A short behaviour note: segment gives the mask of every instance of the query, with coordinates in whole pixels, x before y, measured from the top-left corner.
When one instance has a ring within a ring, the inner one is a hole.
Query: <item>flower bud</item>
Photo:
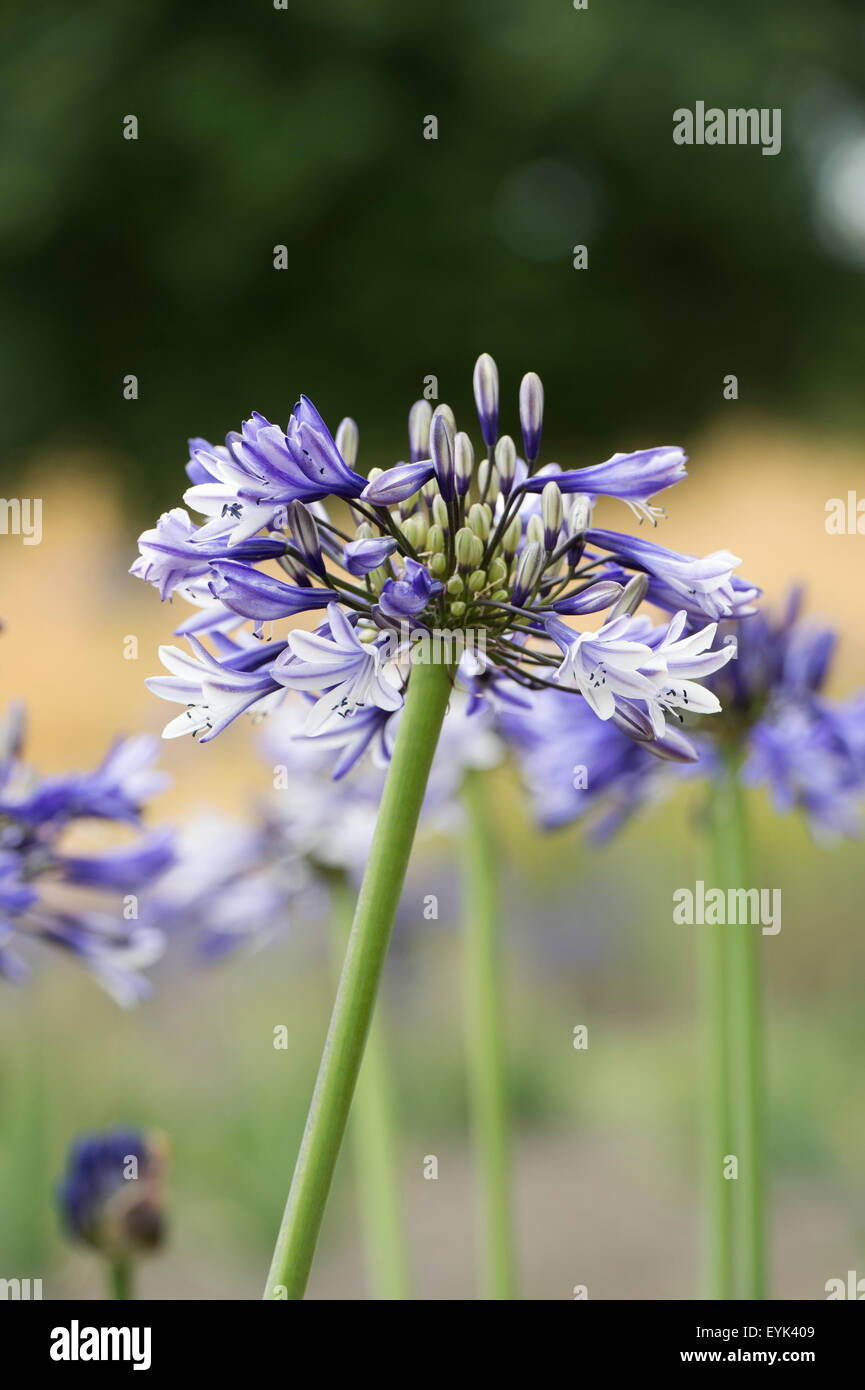
[[[412,462],[420,461],[429,457],[430,424],[432,416],[432,408],[427,400],[418,400],[411,407],[408,424],[410,452]]]
[[[529,518],[526,528],[526,537],[528,541],[537,542],[542,545],[544,544],[545,529],[542,519],[538,514],[533,514]]]
[[[543,421],[544,394],[542,384],[537,374],[529,371],[522,379],[519,395],[519,413],[526,460],[530,470],[538,458]]]
[[[437,579],[442,579],[447,572],[447,560],[445,554],[438,552],[432,554],[427,566],[430,573]]]
[[[163,1241],[165,1230],[162,1178],[167,1156],[167,1144],[162,1136],[145,1134],[132,1130],[115,1130],[81,1138],[72,1146],[58,1194],[62,1217],[69,1234],[100,1250],[112,1259],[124,1259],[154,1250]]]
[[[294,500],[288,504],[287,515],[289,529],[296,545],[306,565],[313,571],[324,577],[326,572],[321,550],[318,529],[311,511],[300,500]]]
[[[455,494],[454,457],[454,440],[444,416],[436,412],[433,416],[430,434],[430,452],[440,493],[445,502],[453,501]]]
[[[434,523],[440,527],[445,533],[449,528],[449,517],[447,507],[441,495],[437,492],[432,505],[432,515]]]
[[[632,615],[643,601],[648,588],[648,575],[644,573],[634,574],[625,586],[620,596],[608,614],[607,621],[611,621],[615,618],[625,615]]]
[[[359,439],[359,434],[356,422],[351,417],[347,417],[342,420],[337,428],[335,439],[336,446],[344,461],[349,468],[354,469],[357,462]]]
[[[433,524],[427,532],[426,549],[434,554],[443,554],[446,547],[445,536],[445,532],[441,526],[437,524]]]
[[[446,586],[448,594],[453,598],[460,598],[464,592],[464,582],[460,575],[453,575],[448,581]]]
[[[401,522],[401,530],[408,543],[414,550],[419,551],[425,549],[426,545],[428,529],[426,522],[420,514],[414,514]]]
[[[530,539],[523,549],[517,563],[512,592],[512,601],[515,606],[520,607],[533,592],[542,574],[546,557],[541,543]]]
[[[450,605],[450,613],[454,618],[459,619],[463,617],[466,611],[466,604],[462,601],[456,601]]]
[[[545,549],[551,554],[556,548],[563,523],[563,501],[561,492],[556,482],[550,481],[544,488],[541,499]]]
[[[500,584],[507,578],[507,566],[501,558],[497,556],[492,561],[489,567],[489,579],[492,584]]]
[[[472,539],[471,548],[472,568],[478,568],[483,558],[485,547],[484,543],[478,536],[473,534]]]
[[[508,435],[504,435],[497,442],[495,452],[495,464],[502,494],[507,498],[510,494],[514,484],[516,468],[516,449],[512,438]]]
[[[468,523],[475,534],[485,541],[489,538],[491,527],[491,513],[489,507],[485,504],[475,503],[470,507],[468,515]]]
[[[587,494],[577,493],[570,498],[570,504],[567,514],[567,522],[569,535],[578,535],[585,531],[591,525],[592,507],[591,502]]]
[[[502,548],[506,556],[510,559],[517,553],[522,537],[522,523],[520,517],[516,516],[507,527],[502,538]]]
[[[469,528],[464,527],[457,531],[455,539],[455,553],[458,566],[462,571],[469,571],[474,567],[473,558],[473,541],[477,539]]]
[[[474,397],[484,442],[489,447],[495,444],[498,426],[499,396],[499,382],[497,366],[490,354],[484,353],[479,356],[474,368],[473,381]]]
[[[470,489],[474,470],[474,452],[468,435],[463,432],[458,432],[455,437],[454,450],[454,467],[456,491],[459,496],[465,496]]]
[[[476,569],[469,575],[468,582],[468,588],[471,593],[478,593],[486,587],[487,581],[487,575],[485,571],[481,569]]]

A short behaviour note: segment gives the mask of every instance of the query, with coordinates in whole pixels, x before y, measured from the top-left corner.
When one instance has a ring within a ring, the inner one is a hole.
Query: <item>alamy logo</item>
[[[673,891],[674,912],[673,919],[675,924],[700,925],[761,925],[763,935],[775,935],[781,931],[781,889],[731,888],[726,891],[720,888],[706,888],[703,880],[698,880],[693,891],[688,888],[680,888]]]
[[[73,1319],[69,1327],[57,1326],[51,1330],[50,1358],[57,1361],[132,1361],[134,1370],[148,1370],[151,1364],[151,1327],[108,1327],[80,1326],[78,1320]]]
[[[827,1301],[840,1300],[855,1300],[862,1301],[865,1297],[865,1278],[857,1280],[857,1273],[853,1270],[848,1270],[846,1284],[842,1278],[833,1278],[828,1280],[824,1286],[827,1296]]]
[[[21,1301],[42,1300],[42,1279],[23,1279],[14,1278],[10,1279],[0,1278],[0,1300],[17,1300]]]
[[[39,545],[42,539],[42,498],[0,498],[0,534],[21,536],[24,545]]]
[[[724,109],[711,107],[707,110],[704,101],[697,101],[693,112],[688,108],[680,108],[673,112],[673,141],[680,145],[762,145],[762,155],[777,155],[781,148],[781,121],[782,113],[780,108],[738,108]]]

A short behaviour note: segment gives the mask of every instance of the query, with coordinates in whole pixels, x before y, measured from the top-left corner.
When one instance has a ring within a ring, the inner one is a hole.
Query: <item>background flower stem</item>
[[[712,1300],[730,1300],[733,1296],[732,1180],[725,1177],[726,1156],[731,1153],[731,1120],[728,1023],[728,928],[723,924],[706,924],[700,927],[700,986],[703,1027],[703,1072],[701,1088],[703,1107],[702,1245],[703,1284],[705,1297]],[[728,874],[726,828],[718,787],[713,787],[710,813],[714,876],[719,887],[724,885]]]
[[[482,1298],[507,1300],[516,1298],[515,1259],[509,1149],[507,1087],[498,885],[498,858],[483,772],[468,770],[464,780],[464,801],[468,818],[464,840],[465,939],[465,999],[470,1101],[480,1199],[480,1285]]]
[[[265,1298],[303,1298],[350,1108],[423,798],[451,688],[449,672],[444,665],[417,663],[411,673],[397,737],[383,792],[367,866],[357,902],[353,924],[320,1068],[266,1286]]]
[[[130,1262],[122,1258],[118,1258],[111,1261],[109,1267],[109,1282],[112,1300],[130,1300],[132,1296],[132,1279]]]
[[[737,1181],[731,1182],[738,1275],[736,1290],[738,1298],[765,1299],[765,1253],[764,1164],[762,1118],[764,1091],[759,951],[762,938],[759,924],[741,923],[727,926],[729,975],[728,994],[732,1139],[739,1164]],[[746,811],[737,755],[728,754],[718,778],[716,818],[728,872],[721,886],[749,888]]]
[[[374,1299],[404,1301],[412,1297],[411,1275],[401,1196],[399,1152],[392,1078],[385,1030],[380,1007],[371,1022],[351,1113],[350,1134],[363,1227],[369,1282]],[[340,963],[348,941],[354,912],[355,897],[349,878],[340,873],[333,882],[335,957]]]

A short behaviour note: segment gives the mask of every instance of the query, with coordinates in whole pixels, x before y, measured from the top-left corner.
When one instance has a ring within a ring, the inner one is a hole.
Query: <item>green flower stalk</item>
[[[508,1126],[507,1079],[496,843],[490,816],[483,771],[470,770],[465,777],[464,798],[468,821],[464,843],[466,1024],[470,1099],[480,1199],[480,1257],[482,1297],[493,1300],[509,1300],[517,1297]]]
[[[743,923],[708,929],[725,933],[727,1016],[726,1037],[728,1052],[725,1068],[729,1083],[729,1118],[732,1149],[738,1160],[738,1176],[727,1184],[733,1221],[735,1262],[738,1278],[735,1285],[735,1296],[758,1301],[766,1297],[765,1254],[765,1163],[763,1130],[764,1070],[759,952],[762,936],[755,926]],[[736,888],[748,882],[747,829],[744,795],[739,776],[741,759],[733,751],[725,752],[714,786],[714,829],[718,859],[719,886]]]
[[[445,665],[415,663],[409,682],[401,722],[385,784],[368,864],[359,895],[324,1052],[266,1286],[265,1298],[303,1299],[328,1196],[351,1105],[426,786],[451,689],[451,678]]]
[[[397,1301],[412,1298],[411,1274],[400,1188],[399,1148],[395,1122],[393,1091],[386,1036],[381,1016],[373,1016],[358,1079],[350,1126],[355,1176],[360,1202],[370,1284],[374,1299]],[[354,899],[350,884],[345,875],[339,875],[334,888],[335,946],[341,960],[349,937],[354,911]]]

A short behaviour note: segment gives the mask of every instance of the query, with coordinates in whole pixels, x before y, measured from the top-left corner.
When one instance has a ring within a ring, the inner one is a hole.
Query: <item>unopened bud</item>
[[[469,575],[468,584],[469,591],[472,593],[478,593],[486,587],[487,581],[487,575],[485,571],[481,569],[476,569]]]
[[[472,542],[477,539],[469,528],[464,527],[457,531],[455,539],[455,553],[458,566],[462,571],[469,571],[474,567]]]
[[[515,606],[520,607],[533,592],[543,571],[545,560],[543,545],[536,540],[529,540],[521,552],[516,569],[512,593],[512,601]]]
[[[445,417],[437,412],[433,416],[430,433],[430,452],[440,493],[445,502],[453,501],[455,493],[454,456],[454,438],[449,429]]]
[[[441,495],[436,493],[432,506],[432,515],[434,523],[439,526],[442,530],[447,531],[449,527],[449,517],[447,507]]]
[[[474,470],[474,451],[468,435],[463,432],[458,432],[455,437],[454,454],[454,467],[456,491],[459,496],[465,496],[470,489]]]
[[[408,426],[411,462],[417,462],[430,457],[429,448],[430,426],[432,415],[432,408],[427,400],[417,400],[410,409]]]
[[[351,417],[347,417],[342,420],[337,428],[335,439],[336,446],[344,461],[348,467],[354,469],[357,463],[359,439],[359,434],[356,422]]]
[[[297,547],[301,554],[306,565],[315,572],[324,576],[325,568],[320,546],[318,529],[311,511],[300,500],[294,500],[288,504],[287,515],[289,529]]]
[[[624,587],[620,596],[608,614],[607,621],[611,621],[615,618],[625,615],[632,615],[643,601],[648,588],[648,575],[641,573],[633,576]]]
[[[556,482],[550,481],[544,488],[541,501],[542,505],[542,515],[544,530],[544,544],[547,551],[551,553],[556,549],[563,522],[563,501],[560,489]]]
[[[475,365],[473,377],[474,396],[484,442],[489,447],[495,444],[497,435],[499,403],[499,379],[496,363],[489,354],[485,353],[479,356]]]
[[[427,532],[426,549],[434,554],[443,554],[446,548],[445,533],[441,525],[433,524]]]
[[[495,453],[495,463],[502,494],[507,498],[512,490],[515,478],[516,468],[516,450],[513,439],[509,435],[504,435],[497,441]]]
[[[542,383],[536,373],[530,371],[522,379],[519,395],[519,413],[526,460],[530,470],[538,458],[543,421],[544,396]]]
[[[485,504],[475,503],[470,507],[468,515],[468,523],[474,533],[484,541],[488,539],[491,529],[491,513],[489,507]]]
[[[502,538],[502,547],[505,555],[511,558],[517,553],[522,537],[522,525],[520,517],[516,516],[507,527]]]

